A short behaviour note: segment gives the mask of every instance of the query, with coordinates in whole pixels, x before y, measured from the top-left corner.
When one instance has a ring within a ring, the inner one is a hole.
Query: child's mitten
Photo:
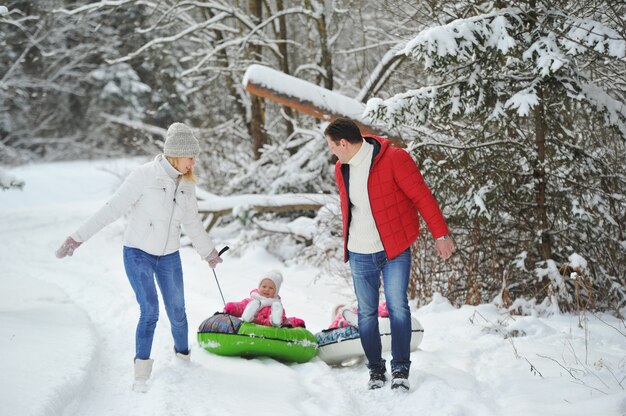
[[[284,311],[282,304],[280,301],[276,301],[272,303],[271,308],[270,323],[274,326],[279,328],[282,324],[282,319]]]
[[[256,314],[259,310],[261,306],[261,302],[256,299],[252,299],[246,306],[243,312],[241,317],[244,322],[251,322],[253,321]]]

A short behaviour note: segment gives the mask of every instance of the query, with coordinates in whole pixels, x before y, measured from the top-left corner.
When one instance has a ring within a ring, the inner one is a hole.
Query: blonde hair
[[[195,183],[197,182],[197,178],[195,176],[193,172],[193,166],[192,166],[187,173],[183,175],[183,179]],[[168,162],[176,169],[177,169],[178,162],[180,158],[181,157],[177,157],[165,156]]]

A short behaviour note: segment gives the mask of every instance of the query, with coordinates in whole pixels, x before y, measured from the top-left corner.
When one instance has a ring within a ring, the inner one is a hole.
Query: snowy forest
[[[439,292],[456,306],[495,302],[515,313],[529,306],[565,311],[604,310],[617,312],[626,305],[626,53],[626,5],[613,0],[432,1],[368,0],[234,0],[230,1],[70,0],[0,1],[0,165],[11,166],[41,161],[86,160],[159,154],[167,127],[178,120],[192,126],[201,144],[199,188],[216,195],[336,194],[332,159],[323,136],[325,121],[247,91],[242,81],[251,65],[261,65],[362,103],[358,120],[389,136],[412,155],[441,206],[458,248],[447,263],[437,260],[433,240],[426,226],[415,245],[410,297],[423,306]],[[326,205],[264,211],[242,207],[219,219],[218,224],[234,223],[248,242],[260,243],[285,261],[309,263],[341,278],[350,278],[342,261],[341,227],[337,202],[331,197]],[[1,188],[25,186],[22,180],[0,172]]]

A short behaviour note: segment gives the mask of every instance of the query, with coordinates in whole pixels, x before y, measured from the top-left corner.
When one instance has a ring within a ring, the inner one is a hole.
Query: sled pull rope
[[[225,298],[224,298],[218,279],[214,268],[212,268],[213,274],[219,291],[223,302],[224,306],[226,306]],[[228,250],[229,250],[229,246],[224,246],[218,253],[218,257]],[[230,315],[228,315],[231,326],[233,333],[236,333],[232,320]]]
[[[222,299],[225,307],[226,305],[226,304],[220,285],[214,268],[212,268],[213,274],[215,278],[216,283]],[[225,252],[229,249],[229,246],[224,246],[218,253],[218,257],[219,257]]]

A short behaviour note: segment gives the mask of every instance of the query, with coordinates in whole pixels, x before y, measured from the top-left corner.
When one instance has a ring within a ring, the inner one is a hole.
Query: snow
[[[57,260],[53,253],[62,240],[107,199],[130,168],[141,161],[129,160],[37,164],[3,169],[25,181],[25,188],[0,191],[0,349],[0,402],[2,415],[333,415],[423,414],[476,416],[579,415],[617,416],[626,414],[626,329],[623,322],[607,314],[582,314],[582,328],[577,314],[540,314],[537,307],[528,309],[528,316],[512,316],[490,304],[456,308],[437,293],[430,304],[411,311],[426,330],[420,350],[412,354],[411,391],[394,393],[387,387],[377,391],[366,391],[367,369],[362,365],[333,369],[316,358],[305,364],[284,364],[271,359],[248,359],[215,356],[196,346],[195,330],[204,319],[223,306],[214,278],[206,264],[189,246],[181,249],[192,350],[191,364],[174,358],[166,314],[162,312],[153,343],[154,369],[147,394],[130,391],[137,307],[123,269],[120,249],[125,220],[118,220],[81,246],[71,258]],[[248,293],[261,273],[277,267],[286,276],[281,291],[287,315],[303,317],[312,333],[325,328],[330,322],[329,312],[337,304],[351,302],[351,289],[339,278],[325,275],[315,268],[296,264],[285,266],[257,245],[239,246],[236,233],[218,227],[211,232],[217,245],[232,247],[215,271],[226,300],[237,300]],[[530,304],[516,300],[521,308]]]
[[[521,116],[525,116],[529,115],[531,109],[535,107],[539,102],[538,96],[537,96],[535,90],[525,89],[514,94],[505,102],[504,106],[507,108],[516,109],[517,113]]]
[[[8,174],[1,169],[0,170],[0,191],[5,190],[11,188],[19,188],[23,187],[24,183],[19,179],[13,176]]]
[[[474,194],[474,201],[475,205],[479,207],[480,210],[479,215],[484,214],[486,218],[491,219],[491,216],[485,202],[485,198],[486,194],[490,191],[492,187],[482,187],[478,192]]]
[[[570,267],[574,269],[586,270],[588,269],[587,262],[583,257],[576,253],[572,253],[568,258]]]

